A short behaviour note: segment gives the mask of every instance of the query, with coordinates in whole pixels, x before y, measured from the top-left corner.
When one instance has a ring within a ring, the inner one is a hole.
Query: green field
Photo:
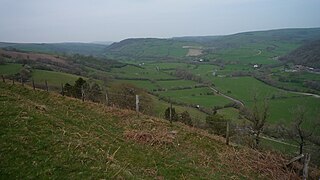
[[[158,89],[158,87],[156,83],[152,83],[151,81],[145,80],[117,80],[112,83],[116,84],[120,84],[122,83],[127,84],[131,84],[137,87],[151,91],[154,89]]]
[[[293,112],[296,107],[301,106],[307,109],[307,118],[311,119],[311,124],[307,125],[310,129],[314,123],[318,120],[314,119],[319,116],[320,99],[308,96],[300,95],[288,92],[272,87],[261,82],[251,77],[238,77],[236,78],[215,78],[214,83],[222,92],[228,95],[236,98],[244,102],[246,106],[251,107],[253,104],[253,94],[257,93],[259,99],[268,98],[268,103],[269,105],[270,115],[267,121],[274,124],[280,122],[284,122],[288,124],[293,120],[294,116]]]
[[[12,63],[8,64],[0,65],[0,75],[12,75],[18,73],[19,73],[20,69],[21,71],[22,65],[20,64],[10,64]]]
[[[221,69],[218,66],[205,64],[198,64],[196,67],[192,68],[190,68],[190,71],[194,74],[202,77],[209,76],[209,77],[212,76],[212,73],[215,69],[215,71]]]
[[[258,94],[257,95],[260,99],[267,98],[274,96],[277,97],[281,97],[286,96],[284,97],[296,96],[295,94],[284,91],[265,84],[265,83],[259,81],[251,77],[242,77],[222,78],[218,78],[220,77],[212,79],[214,84],[215,84],[216,88],[220,90],[222,92],[230,96],[241,100],[245,102],[245,103],[249,103],[252,102],[254,93]]]
[[[306,82],[311,81],[315,81],[320,82],[320,75],[315,73],[307,72],[285,72],[282,66],[279,68],[274,68],[272,72],[273,72],[271,78],[276,81],[278,86],[282,87],[289,88],[295,91],[313,91],[318,94],[320,93],[320,91],[315,89],[311,89],[304,85],[305,83]]]
[[[183,102],[195,105],[199,105],[203,107],[207,107],[212,108],[215,106],[222,106],[226,104],[231,102],[231,101],[221,96],[217,95],[208,95],[208,93],[213,93],[211,92],[213,91],[208,88],[192,88],[194,89],[178,90],[174,90],[162,92],[158,93],[162,96],[166,97],[170,97],[174,100],[176,100],[180,102]]]
[[[282,122],[290,123],[294,118],[295,114],[294,114],[296,109],[300,106],[306,109],[307,111],[306,117],[309,122],[310,123],[305,125],[311,129],[314,125],[315,122],[317,124],[320,113],[320,99],[309,96],[305,96],[301,97],[295,97],[284,99],[278,99],[270,100],[269,103],[270,111],[270,115],[269,122],[273,123]]]
[[[32,74],[32,78],[33,78],[36,84],[40,84],[45,82],[46,79],[47,81],[49,86],[56,86],[60,87],[61,85],[66,83],[73,84],[80,76],[59,72],[50,71],[40,70],[33,70]],[[86,79],[88,78],[83,78]]]
[[[122,78],[131,78],[141,79],[139,78],[146,79],[176,79],[176,78],[160,71],[156,71],[156,69],[142,68],[142,67],[140,68],[135,66],[129,65],[126,66],[121,68],[113,68],[110,73],[111,75]]]
[[[168,89],[180,87],[194,87],[197,83],[193,81],[185,80],[171,80],[169,81],[157,81],[156,84],[157,84],[162,88]]]
[[[238,124],[240,122],[239,119],[239,113],[237,109],[233,108],[224,108],[219,110],[216,112],[222,115],[227,119],[236,124]]]
[[[184,63],[172,62],[162,62],[164,63],[158,62],[146,62],[144,66],[145,68],[149,68],[154,69],[158,67],[159,69],[163,71],[163,70],[179,68],[190,68],[195,66],[193,65]]]

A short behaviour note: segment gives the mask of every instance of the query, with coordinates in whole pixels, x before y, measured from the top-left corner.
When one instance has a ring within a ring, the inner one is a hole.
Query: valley
[[[263,109],[266,102],[268,112],[260,146],[265,150],[274,150],[284,153],[290,157],[296,155],[299,150],[299,145],[289,138],[283,136],[280,132],[283,127],[291,127],[297,117],[297,109],[303,109],[305,121],[302,126],[307,131],[313,131],[315,136],[320,136],[320,132],[318,127],[320,114],[320,74],[311,72],[304,69],[293,71],[297,66],[311,67],[317,72],[318,56],[310,62],[300,61],[298,57],[292,62],[287,58],[297,56],[308,43],[320,38],[320,29],[316,28],[312,29],[288,29],[242,33],[224,36],[194,37],[186,37],[166,39],[146,38],[128,39],[108,45],[86,44],[19,44],[1,43],[0,58],[0,75],[7,84],[18,83],[45,90],[46,85],[51,92],[63,94],[68,84],[72,86],[80,78],[88,83],[89,90],[95,83],[100,88],[96,101],[101,104],[92,106],[102,108],[103,104],[114,107],[119,107],[114,102],[140,94],[131,94],[137,92],[141,93],[141,101],[146,101],[148,108],[144,111],[145,106],[141,105],[143,113],[161,119],[168,119],[166,113],[171,104],[179,117],[185,112],[189,113],[193,127],[210,131],[207,116],[219,115],[231,124],[233,143],[244,143],[237,139],[236,133],[243,131],[250,132],[251,122],[245,113],[247,109]],[[313,155],[315,164],[320,162],[318,151],[317,141],[310,140],[305,150]],[[129,95],[121,96],[117,91],[121,85],[130,90]],[[5,98],[9,98],[10,90],[2,85]],[[118,146],[132,146],[121,141]],[[162,172],[167,173],[167,177],[174,177],[168,172]],[[133,167],[130,167],[132,171],[139,171]],[[82,53],[78,52],[87,49]],[[111,147],[116,150],[116,146]],[[219,177],[219,174],[213,175]]]

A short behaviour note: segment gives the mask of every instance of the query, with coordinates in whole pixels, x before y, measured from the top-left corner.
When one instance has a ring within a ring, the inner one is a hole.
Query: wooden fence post
[[[22,76],[20,78],[21,85],[24,86],[24,82]]]
[[[109,101],[108,94],[106,91],[105,98],[107,107],[109,105]]]
[[[46,79],[45,82],[46,90],[48,93],[48,84]]]
[[[32,79],[32,82],[33,90],[35,90],[35,86],[34,79]]]
[[[226,144],[229,145],[229,123],[227,120],[226,125]]]
[[[64,88],[62,82],[61,84],[61,93],[63,97],[64,95]]]
[[[81,90],[82,102],[84,102],[84,98],[85,94],[84,92],[83,85],[81,86]]]
[[[2,76],[1,74],[3,83],[5,83],[5,79],[3,74]]]
[[[138,114],[139,116],[139,95],[136,95],[136,111]]]
[[[14,77],[12,80],[13,80],[12,83],[14,86],[15,82]]]
[[[170,124],[172,124],[172,105],[171,98],[169,98],[170,106],[169,112],[169,116]]]
[[[308,166],[310,159],[310,154],[308,153],[307,152],[304,159],[303,174],[303,179],[306,180],[308,177]]]

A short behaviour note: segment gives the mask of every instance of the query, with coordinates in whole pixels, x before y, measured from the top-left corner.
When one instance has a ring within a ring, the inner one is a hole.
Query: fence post
[[[32,79],[32,82],[33,90],[35,90],[35,86],[34,79]]]
[[[169,119],[171,124],[172,124],[172,105],[171,98],[169,98],[170,106],[170,108],[169,113],[170,111],[169,115]]]
[[[83,86],[82,84],[81,89],[82,102],[84,102],[84,94],[85,96]]]
[[[229,123],[227,120],[226,125],[226,144],[229,145]]]
[[[61,83],[61,93],[63,97],[64,95],[64,90],[63,83]]]
[[[106,91],[105,98],[107,107],[109,104],[108,93]]]
[[[14,76],[12,80],[14,80],[12,82],[14,86],[15,83],[14,78]]]
[[[0,75],[2,76],[2,80],[5,84],[5,80],[4,75]]]
[[[48,93],[48,84],[46,79],[45,82],[46,90]]]
[[[139,116],[139,95],[136,95],[136,111],[138,114]]]
[[[20,78],[21,85],[24,86],[24,84],[22,76]]]
[[[303,174],[303,179],[306,180],[308,177],[308,164],[310,160],[310,154],[308,153],[307,152],[304,159]]]

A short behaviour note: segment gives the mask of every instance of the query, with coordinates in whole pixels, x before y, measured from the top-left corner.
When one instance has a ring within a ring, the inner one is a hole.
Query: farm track
[[[315,97],[316,98],[320,98],[320,95],[309,93],[300,92],[294,91],[287,91],[289,92],[302,95],[311,96]]]
[[[243,102],[239,100],[229,96],[222,93],[216,89],[212,87],[208,87],[216,93],[218,93],[222,96],[228,99],[232,100],[232,101],[237,103],[244,107],[245,106]]]

